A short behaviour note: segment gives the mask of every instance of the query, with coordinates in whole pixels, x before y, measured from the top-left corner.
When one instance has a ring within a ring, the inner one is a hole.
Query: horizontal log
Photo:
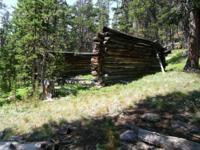
[[[83,53],[79,52],[80,53],[76,52],[73,52],[75,53],[70,53],[68,54],[64,53],[65,58],[66,57],[70,57],[69,58],[73,57],[86,58],[94,56],[93,55],[93,53],[91,52],[83,52],[85,53],[81,52]]]
[[[146,68],[151,67],[156,67],[161,65],[158,63],[133,63],[135,62],[130,63],[126,63],[114,62],[115,63],[111,62],[107,62],[102,65],[105,67],[111,68],[109,67],[113,68],[111,67],[116,68],[133,68],[137,67],[135,68],[148,67]]]
[[[66,63],[66,65],[74,66],[79,65],[84,65],[82,66],[90,65],[91,64],[91,60],[90,62],[80,63],[79,62],[75,63],[69,62],[71,63]]]
[[[69,60],[66,61],[64,62],[74,64],[78,63],[82,64],[83,63],[90,63],[91,59],[90,57],[89,59],[85,60],[79,60],[77,59],[73,60]]]
[[[75,63],[77,64],[73,63],[67,63],[66,66],[88,66],[92,63],[91,62],[89,63]]]
[[[120,69],[128,69],[126,70],[131,69],[138,69],[136,68],[140,69],[143,68],[141,69],[145,68],[148,69],[149,68],[153,68],[151,69],[155,68],[159,68],[161,66],[159,64],[147,65],[141,65],[143,64],[139,65],[131,65],[117,64],[105,64],[104,63],[103,68],[110,69],[117,69],[115,70]]]
[[[109,39],[109,40],[103,42],[103,46],[104,44],[105,46],[106,47],[114,45],[118,45],[126,47],[134,47],[134,45],[143,47],[144,48],[152,48],[153,50],[154,47],[141,44],[132,42],[133,43],[129,43],[121,41],[117,41],[113,39]]]
[[[87,70],[91,71],[89,67],[87,68],[77,68],[79,69],[75,68],[72,68],[68,70],[69,69],[64,70],[64,72],[70,72],[83,71]]]
[[[152,63],[146,62],[130,61],[132,62],[122,61],[124,62],[120,61],[122,62],[118,61],[119,62],[115,61],[106,61],[105,60],[104,65],[113,66],[119,66],[117,65],[122,66],[139,66],[137,67],[146,66],[150,66],[148,67],[153,66],[159,66],[159,62]]]
[[[103,32],[106,33],[107,36],[114,37],[118,37],[123,38],[127,40],[133,40],[139,42],[145,43],[151,45],[155,47],[161,47],[162,49],[162,46],[158,43],[143,39],[137,38],[132,36],[119,31],[114,30],[106,27],[104,27]]]
[[[105,65],[104,67],[103,65],[103,70],[109,72],[113,72],[122,71],[126,72],[137,71],[154,70],[156,70],[160,69],[160,66],[156,65],[158,66],[118,66],[118,68],[116,64],[116,66],[111,66]]]
[[[91,58],[87,59],[89,60],[76,60],[78,59],[74,60],[67,60],[66,63],[70,63],[74,64],[78,63],[82,64],[80,63],[90,63]]]
[[[112,76],[110,77],[115,76],[125,75],[128,76],[136,76],[148,74],[151,73],[149,74],[154,73],[155,73],[159,71],[160,70],[139,70],[141,71],[136,70],[132,70],[130,71],[126,71],[128,72],[122,71],[118,71],[114,72],[110,71],[108,72],[104,71],[105,76],[109,76],[107,77]]]
[[[80,65],[87,66],[85,65],[90,65],[91,64],[91,60],[90,62],[78,63],[80,62],[74,63],[75,62],[71,63],[73,62],[67,63],[66,64],[66,65],[73,66]]]
[[[106,83],[112,83],[114,81],[120,82],[120,80],[123,81],[128,81],[137,79],[144,76],[144,75],[148,75],[146,74],[142,75],[144,74],[140,75],[142,74],[138,75],[119,75],[113,76],[103,77],[103,81]],[[154,73],[148,73],[149,75]]]
[[[146,59],[151,60],[157,60],[157,57],[149,57],[142,59],[144,58],[137,58],[137,56],[125,56],[121,55],[123,56],[119,55],[105,55],[104,54],[105,58],[109,58],[122,59],[135,60],[141,60],[141,61]]]
[[[105,49],[106,48],[115,49],[124,49],[131,50],[135,48],[139,48],[143,49],[141,48],[146,49],[151,49],[149,50],[153,49],[152,50],[155,48],[151,47],[146,47],[138,45],[132,44],[133,45],[128,44],[130,45],[126,44],[128,45],[124,44],[120,44],[112,42],[107,43],[109,42],[104,42]]]
[[[82,54],[78,55],[65,55],[65,58],[71,59],[69,58],[75,58],[86,59],[91,57],[94,56],[93,53],[90,55],[80,55]]]
[[[111,36],[113,35],[109,36],[108,36],[104,38],[104,41],[108,41],[109,42],[110,41],[116,43],[125,43],[130,44],[137,45],[145,47],[155,47],[152,45],[148,45],[150,44],[140,41],[134,40],[130,40],[129,38],[129,40],[116,36]]]
[[[69,67],[64,70],[77,70],[86,69],[90,69],[91,67],[90,66],[80,67],[75,67],[71,66],[73,67]]]
[[[141,55],[143,54],[133,53],[128,53],[114,52],[107,52],[109,53],[105,53],[105,56],[111,57],[115,57],[128,58],[126,57],[131,58],[135,58],[138,59],[136,58],[142,59],[140,58],[145,59],[156,59],[156,55],[149,54]]]
[[[136,54],[141,55],[156,55],[156,51],[155,50],[150,48],[136,47],[135,46],[131,48],[108,48],[105,49],[105,52],[109,54],[109,53],[113,54],[111,53],[127,54],[132,54],[136,55],[134,54],[138,55]]]
[[[117,62],[115,63],[120,62],[128,63],[131,62],[129,63],[134,62],[141,62],[154,64],[158,63],[158,60],[155,58],[147,58],[149,59],[145,58],[146,59],[138,58],[126,57],[122,57],[114,56],[116,57],[110,56],[108,56],[104,58],[104,62],[106,63],[107,62],[113,63],[112,62],[114,63]]]
[[[65,61],[67,63],[90,63],[91,58],[90,58],[86,60],[83,60],[73,59]]]
[[[75,69],[84,69],[91,68],[90,65],[80,66],[79,65],[73,66],[74,65],[66,67],[66,70]]]
[[[88,67],[92,64],[88,63],[86,64],[68,64],[64,65],[67,66],[64,68],[70,68],[71,67],[76,68],[77,66],[77,68],[81,67],[85,67],[88,66]]]

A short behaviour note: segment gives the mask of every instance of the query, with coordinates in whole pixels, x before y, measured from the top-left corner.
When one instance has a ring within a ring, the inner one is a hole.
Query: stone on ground
[[[130,130],[128,130],[124,132],[120,135],[120,140],[124,142],[131,143],[138,141],[137,140],[137,135],[134,131]]]
[[[142,115],[141,118],[142,119],[146,121],[155,122],[159,121],[160,119],[160,115],[159,115],[155,113],[146,113]]]

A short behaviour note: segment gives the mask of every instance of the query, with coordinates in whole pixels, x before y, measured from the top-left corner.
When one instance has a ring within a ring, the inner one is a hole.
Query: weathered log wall
[[[93,55],[92,53],[79,53],[69,52],[64,54],[65,56],[65,61],[66,67],[64,68],[66,68],[64,72],[64,75],[67,77],[79,75],[90,74],[91,72],[91,59]]]
[[[96,55],[92,57],[91,62],[92,75],[95,76],[96,84],[99,85],[103,85],[115,82],[130,80],[140,77],[147,74],[151,74],[160,71],[164,71],[166,65],[165,56],[167,53],[165,49],[158,43],[142,39],[137,38],[109,28],[104,27],[103,32],[98,34],[94,39],[94,43],[93,54]]]

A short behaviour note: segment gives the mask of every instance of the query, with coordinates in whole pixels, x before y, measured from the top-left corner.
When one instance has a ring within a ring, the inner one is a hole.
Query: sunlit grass
[[[187,55],[185,54],[187,53],[186,50],[182,49],[178,49],[176,50],[172,50],[172,54],[170,54],[167,58],[167,64],[168,62],[167,70],[171,70],[182,71],[186,62]]]
[[[112,86],[101,88],[102,89],[94,88],[86,89],[78,91],[76,94],[70,93],[66,96],[61,98],[56,99],[52,102],[48,102],[36,100],[31,100],[22,101],[15,103],[4,105],[0,108],[0,131],[6,128],[11,128],[15,134],[21,134],[25,133],[30,132],[35,128],[40,127],[44,124],[50,121],[54,121],[58,122],[64,120],[70,122],[83,119],[89,119],[95,117],[106,115],[114,115],[119,113],[126,108],[134,107],[136,103],[149,97],[154,97],[158,95],[165,95],[176,92],[180,92],[186,94],[193,91],[200,91],[200,75],[196,74],[182,72],[180,71],[181,67],[185,61],[184,59],[174,64],[173,65],[172,61],[167,70],[172,70],[165,73],[159,73],[152,75],[146,76],[142,78],[132,82],[128,84],[117,84]],[[43,136],[46,136],[51,133],[51,129],[47,128],[47,132],[43,133]],[[176,52],[168,61],[178,55],[183,52]]]

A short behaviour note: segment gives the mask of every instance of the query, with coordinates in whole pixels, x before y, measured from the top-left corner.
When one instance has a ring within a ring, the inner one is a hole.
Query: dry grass
[[[35,128],[39,127],[46,123],[50,121],[54,121],[58,122],[64,120],[70,122],[83,119],[87,119],[98,116],[107,115],[113,115],[121,112],[126,108],[133,107],[139,101],[144,100],[148,97],[154,97],[158,95],[166,95],[175,92],[180,92],[186,94],[193,91],[200,91],[200,75],[196,74],[190,74],[178,71],[170,71],[164,74],[160,73],[152,75],[147,76],[140,79],[132,82],[128,84],[118,84],[111,86],[99,89],[93,88],[86,90],[82,90],[75,94],[77,95],[70,95],[57,99],[53,102],[35,101],[18,102],[16,106],[14,103],[2,106],[0,109],[0,131],[6,128],[11,128],[15,134],[21,134],[25,133],[30,132]],[[174,67],[169,66],[171,70]]]

